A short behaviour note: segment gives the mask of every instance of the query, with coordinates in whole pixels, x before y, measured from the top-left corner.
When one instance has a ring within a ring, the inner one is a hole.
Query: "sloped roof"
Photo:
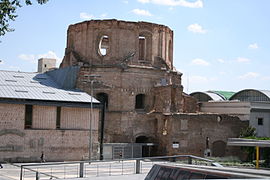
[[[204,92],[194,92],[189,95],[193,96],[198,99],[198,101],[202,102],[203,101],[211,101],[209,100],[218,101],[223,101],[224,99],[220,96],[215,93],[208,91]],[[206,97],[207,97],[207,99],[203,98]]]
[[[229,100],[231,96],[232,97],[235,93],[236,92],[228,91],[209,91],[207,92],[212,92],[217,94],[223,97],[225,101],[226,100]]]
[[[0,71],[0,98],[13,99],[26,99],[31,100],[54,101],[71,102],[90,103],[91,101],[91,96],[84,92],[77,90],[70,90],[64,89],[58,84],[56,82],[53,78],[46,73],[38,74],[40,73],[13,72],[15,71]],[[92,98],[92,103],[100,103],[94,98]],[[56,71],[58,70],[53,70]]]

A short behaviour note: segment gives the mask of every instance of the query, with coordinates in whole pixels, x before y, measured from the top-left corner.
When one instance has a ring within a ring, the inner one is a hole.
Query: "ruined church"
[[[227,138],[238,137],[241,128],[245,126],[237,117],[213,113],[197,113],[197,101],[184,93],[181,79],[182,73],[177,71],[173,65],[173,32],[168,26],[145,22],[134,22],[114,20],[91,20],[69,26],[67,34],[67,45],[65,51],[65,55],[59,69],[77,65],[79,69],[75,75],[76,81],[75,86],[98,99],[104,106],[100,117],[98,141],[93,147],[100,148],[99,154],[102,159],[112,151],[106,144],[119,143],[135,144],[140,142],[143,146],[142,156],[185,154],[191,154],[200,156],[209,155],[217,156],[234,155],[238,151],[234,148],[226,146]]]

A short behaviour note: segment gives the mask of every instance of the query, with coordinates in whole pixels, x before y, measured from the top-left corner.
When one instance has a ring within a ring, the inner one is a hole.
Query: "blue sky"
[[[32,72],[37,70],[37,59],[41,57],[52,57],[57,58],[61,63],[66,45],[66,33],[69,25],[83,21],[93,19],[115,19],[131,21],[144,21],[167,25],[174,31],[174,65],[177,70],[183,73],[182,80],[184,91],[190,93],[195,91],[216,90],[224,90],[237,91],[248,88],[257,89],[265,89],[270,90],[270,23],[269,19],[270,15],[270,0],[264,0],[153,0],[78,0],[74,1],[68,0],[50,0],[46,5],[39,5],[35,3],[31,6],[24,6],[17,10],[18,17],[15,21],[10,23],[11,27],[16,28],[14,32],[7,33],[4,37],[1,37],[0,50],[0,70],[10,70]]]

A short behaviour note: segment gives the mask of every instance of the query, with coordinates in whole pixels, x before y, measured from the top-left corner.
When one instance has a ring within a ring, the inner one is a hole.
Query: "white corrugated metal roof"
[[[224,101],[224,99],[220,96],[215,93],[207,91],[208,92],[203,92],[206,94],[211,97],[213,101]]]
[[[78,102],[91,103],[91,96],[84,92],[76,90],[67,90],[63,89],[49,76],[45,73],[42,74],[34,73],[17,72],[11,71],[0,71],[0,98],[21,99],[41,100],[54,101],[74,102]],[[94,98],[92,97],[93,103],[100,103]]]
[[[270,99],[270,90],[258,90],[264,94]]]

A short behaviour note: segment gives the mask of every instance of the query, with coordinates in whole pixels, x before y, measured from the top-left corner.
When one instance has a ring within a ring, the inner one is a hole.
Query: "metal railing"
[[[29,180],[33,179],[37,180],[46,179],[55,179],[78,178],[88,177],[105,176],[111,176],[133,174],[148,173],[154,164],[165,164],[173,162],[179,163],[190,164],[196,163],[196,165],[198,160],[205,165],[220,166],[212,160],[190,155],[177,155],[173,156],[146,157],[142,158],[122,159],[111,161],[86,161],[66,162],[44,163],[28,164],[20,165],[21,170],[20,175],[20,180]]]

